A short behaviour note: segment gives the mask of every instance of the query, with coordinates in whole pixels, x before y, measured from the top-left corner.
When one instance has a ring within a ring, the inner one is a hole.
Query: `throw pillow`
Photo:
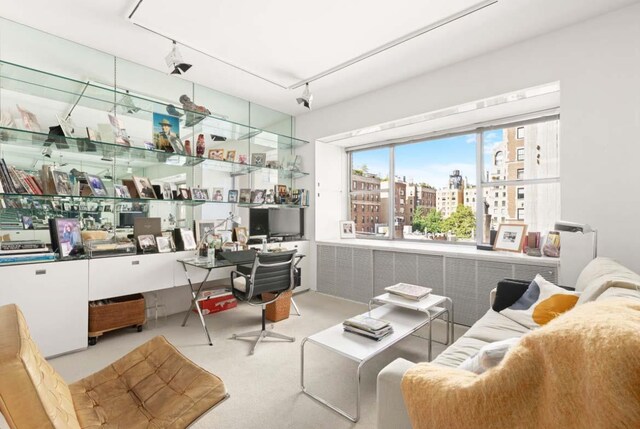
[[[530,329],[534,329],[544,325],[559,315],[573,308],[578,300],[578,295],[561,288],[546,280],[541,275],[537,275],[525,292],[514,304],[499,312],[510,319]]]
[[[513,346],[519,342],[520,338],[517,337],[491,343],[484,346],[479,350],[477,354],[468,358],[457,367],[477,374],[481,374],[489,369],[498,365],[502,360],[506,354]]]
[[[526,291],[530,283],[529,281],[525,281],[506,279],[498,282],[496,289],[496,293],[492,309],[497,312],[507,308],[515,303]]]

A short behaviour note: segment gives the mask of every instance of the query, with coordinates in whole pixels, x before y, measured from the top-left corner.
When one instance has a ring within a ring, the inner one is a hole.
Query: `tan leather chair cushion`
[[[226,397],[225,387],[221,379],[194,364],[180,353],[163,337],[159,336],[142,345],[106,368],[71,385],[70,389],[81,428],[185,428],[208,410]]]
[[[71,393],[66,383],[44,358],[31,338],[24,317],[16,305],[12,304],[0,307],[0,410],[11,428],[48,428],[71,429],[80,428],[74,409]]]

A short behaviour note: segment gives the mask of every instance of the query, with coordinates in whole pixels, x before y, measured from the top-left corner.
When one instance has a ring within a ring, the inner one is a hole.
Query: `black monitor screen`
[[[133,212],[121,212],[119,215],[119,227],[133,227],[134,225],[134,219],[138,217],[142,217],[144,216],[144,212],[135,212],[131,211]]]
[[[269,209],[261,208],[250,208],[249,229],[249,236],[265,236],[269,235]]]
[[[296,208],[273,208],[269,210],[269,232],[271,237],[302,237],[304,234],[303,218],[304,210]]]

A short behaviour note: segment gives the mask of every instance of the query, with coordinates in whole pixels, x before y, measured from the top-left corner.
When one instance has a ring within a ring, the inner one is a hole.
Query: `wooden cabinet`
[[[0,305],[14,303],[18,305],[24,314],[32,336],[35,342],[46,358],[87,347],[88,307],[88,260],[72,261],[0,267]]]

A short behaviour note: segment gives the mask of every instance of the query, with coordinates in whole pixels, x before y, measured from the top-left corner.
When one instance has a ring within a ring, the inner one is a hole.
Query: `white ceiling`
[[[479,0],[408,0],[393,2],[381,0],[326,0],[322,1],[286,0],[237,1],[231,0],[144,0],[133,18],[138,23],[285,86],[312,76],[377,47],[475,4]],[[498,3],[312,83],[314,98],[313,108],[318,109],[444,66],[516,43],[633,3],[638,0],[499,0]],[[81,0],[0,0],[0,13],[3,17],[160,70],[165,70],[164,58],[170,49],[170,42],[133,24],[127,17],[138,0],[85,1]],[[303,89],[287,90],[185,48],[180,49],[185,60],[194,66],[185,76],[190,80],[280,111],[295,115],[307,112],[294,101]]]

